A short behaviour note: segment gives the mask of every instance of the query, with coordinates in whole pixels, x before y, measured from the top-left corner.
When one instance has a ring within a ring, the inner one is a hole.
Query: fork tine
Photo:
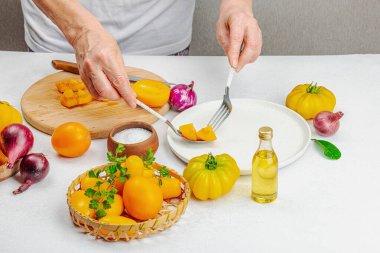
[[[222,123],[227,119],[230,114],[230,111],[226,110],[223,114],[219,119],[218,122],[215,123],[214,130],[217,130]]]
[[[212,126],[215,122],[220,116],[220,115],[225,109],[225,105],[223,102],[218,109],[209,122],[209,123],[207,124]]]

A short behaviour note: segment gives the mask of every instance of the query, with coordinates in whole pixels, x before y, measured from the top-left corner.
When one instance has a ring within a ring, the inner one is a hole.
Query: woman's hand
[[[72,44],[76,54],[76,58],[82,80],[84,81],[90,92],[96,99],[106,98],[104,99],[116,100],[122,97],[132,108],[136,107],[136,95],[130,85],[127,74],[124,67],[124,62],[117,44],[111,35],[100,27],[93,30],[89,30],[77,36],[72,42]]]
[[[252,0],[221,0],[219,19],[216,26],[216,33],[218,41],[228,57],[230,65],[238,71],[240,71],[246,64],[254,62],[259,56],[261,52],[262,42],[262,34],[257,22],[253,15],[252,8]],[[242,52],[241,50],[242,44],[243,45]]]
[[[81,78],[85,83],[93,97],[97,99],[103,98],[113,100],[123,98],[130,107],[136,107],[136,95],[130,86],[128,77],[124,67],[124,63],[118,45],[112,36],[104,30],[99,21],[85,8],[81,4],[79,0],[57,0],[53,1],[49,0],[32,0],[44,13],[48,17],[54,22],[63,33],[68,41],[74,48]]]

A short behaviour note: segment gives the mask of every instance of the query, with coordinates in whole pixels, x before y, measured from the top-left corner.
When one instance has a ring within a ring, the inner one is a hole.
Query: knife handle
[[[79,70],[77,64],[75,63],[59,60],[52,60],[52,65],[55,69],[60,70],[61,70],[75,74],[79,74]]]

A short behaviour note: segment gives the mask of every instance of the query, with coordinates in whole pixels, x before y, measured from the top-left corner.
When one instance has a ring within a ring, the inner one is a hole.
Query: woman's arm
[[[121,97],[132,107],[136,107],[136,95],[130,86],[128,78],[124,66],[124,62],[117,44],[113,37],[105,30],[95,17],[76,0],[66,1],[68,0],[33,0],[38,7],[42,10],[44,14],[52,20],[64,34],[69,43],[73,46],[78,64],[81,77],[86,84],[92,95],[96,98],[105,98],[115,100]]]
[[[229,59],[230,65],[236,69],[236,71],[240,71],[246,64],[254,62],[259,56],[261,52],[262,42],[262,38],[261,31],[256,20],[253,15],[252,8],[252,0],[221,0],[220,7],[220,13],[216,28],[216,33],[219,44],[221,45]],[[244,50],[240,53],[241,44],[244,43]]]

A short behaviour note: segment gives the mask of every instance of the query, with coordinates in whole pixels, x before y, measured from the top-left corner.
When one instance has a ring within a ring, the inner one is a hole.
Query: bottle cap
[[[272,128],[266,126],[259,128],[259,138],[263,140],[271,140],[273,136],[273,132]]]

